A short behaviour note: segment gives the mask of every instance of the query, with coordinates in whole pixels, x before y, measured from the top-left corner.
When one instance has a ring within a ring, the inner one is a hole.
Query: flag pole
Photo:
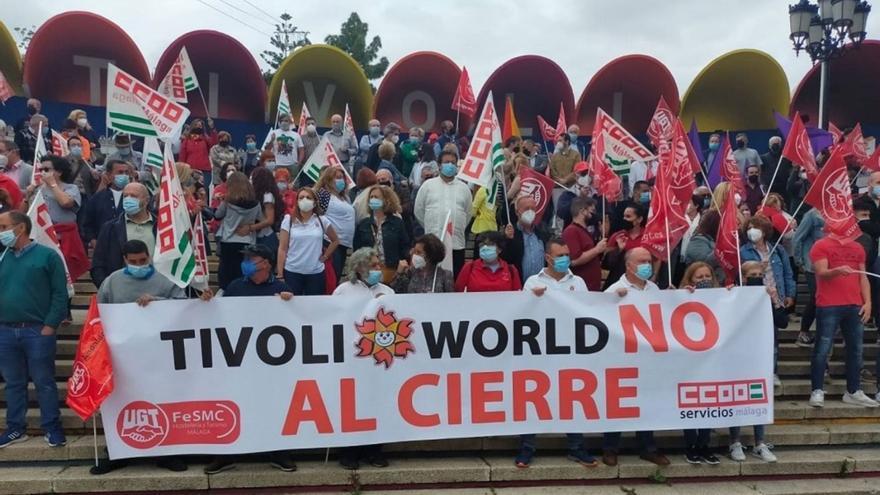
[[[668,215],[669,214],[665,215],[665,219],[666,239],[668,264],[667,267],[668,289],[673,287],[672,280],[672,257],[670,241],[670,235],[669,226]]]
[[[710,190],[710,195],[712,202],[716,209],[720,212],[721,208],[717,200],[714,195],[714,192],[711,186],[710,186],[708,178],[705,171],[704,172],[703,168],[701,164],[700,171],[702,176],[705,182],[705,186]]]
[[[460,109],[456,109],[456,113],[455,130],[458,135],[462,135],[461,130],[460,132],[459,125]]]
[[[781,153],[775,170],[770,182],[767,186],[767,190],[768,192],[765,196],[761,205],[762,210],[763,209],[769,197],[769,193],[772,189],[772,185],[774,184],[776,178],[784,156]]]
[[[864,170],[865,166],[861,166],[858,172],[850,183],[850,188],[852,188],[854,186],[861,174]]]
[[[199,93],[205,109],[206,114],[206,118],[211,118],[210,112],[209,112],[204,95],[201,88],[201,85],[199,85],[198,88]]]
[[[602,211],[601,216],[602,214],[602,220],[600,229],[601,231],[601,236],[600,240],[604,240],[606,233],[606,198],[603,193],[601,196]]]
[[[508,199],[506,183],[502,173],[501,181],[502,189],[504,200],[506,214],[509,225],[512,225],[509,207],[509,203]],[[498,173],[496,172],[495,180],[498,181]]]
[[[93,442],[94,452],[95,466],[99,466],[99,458],[98,451],[97,436],[96,419],[96,415],[94,414],[92,415],[93,431]]]
[[[737,258],[738,262],[737,273],[737,278],[739,281],[739,285],[741,286],[743,285],[742,276],[742,264],[740,248],[740,242],[738,230],[734,230],[733,233],[736,243]],[[769,260],[769,253],[768,258]]]

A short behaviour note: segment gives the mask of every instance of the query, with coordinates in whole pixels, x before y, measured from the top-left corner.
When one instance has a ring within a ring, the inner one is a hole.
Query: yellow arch
[[[3,22],[0,20],[0,69],[7,80],[18,95],[23,95],[22,80],[22,62],[20,53],[15,40]]]
[[[784,71],[777,61],[766,52],[750,49],[742,49],[728,52],[709,63],[695,78],[682,99],[681,118],[684,123],[696,119],[700,131],[755,129],[770,129],[776,126],[773,109],[787,116],[790,102],[790,86]]]
[[[372,89],[362,69],[352,57],[338,48],[329,45],[317,44],[297,49],[283,61],[273,78],[269,88],[268,111],[270,122],[274,122],[282,81],[286,81],[294,122],[298,121],[299,116],[306,93],[304,82],[310,82],[314,88],[314,97],[319,106],[329,85],[336,85],[328,110],[324,115],[318,115],[320,108],[315,108],[307,101],[311,113],[316,118],[318,126],[329,126],[329,117],[335,113],[343,114],[346,102],[349,104],[355,128],[365,129],[370,118],[373,101]]]

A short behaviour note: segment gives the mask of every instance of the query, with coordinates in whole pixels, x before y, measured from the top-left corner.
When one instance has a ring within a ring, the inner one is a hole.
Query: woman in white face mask
[[[445,248],[439,238],[432,234],[426,234],[416,240],[411,252],[410,263],[402,262],[395,277],[390,285],[398,293],[433,293],[454,292],[454,285],[452,272],[439,266],[445,257]]]
[[[316,193],[311,188],[303,188],[298,191],[296,207],[293,212],[285,216],[280,228],[278,258],[276,277],[284,279],[295,295],[321,295],[327,293],[327,281],[325,273],[325,263],[331,258],[339,243],[337,235],[329,221],[321,217]],[[324,246],[325,237],[329,242]]]

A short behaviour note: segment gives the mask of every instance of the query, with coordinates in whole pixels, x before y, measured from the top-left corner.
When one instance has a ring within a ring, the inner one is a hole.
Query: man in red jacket
[[[212,146],[217,145],[218,135],[213,121],[210,117],[207,119],[208,129],[206,133],[204,122],[200,119],[195,119],[191,122],[189,134],[182,138],[179,156],[179,161],[189,164],[192,168],[201,171],[204,178],[204,183],[206,186],[212,183],[212,169],[209,157],[209,152]]]

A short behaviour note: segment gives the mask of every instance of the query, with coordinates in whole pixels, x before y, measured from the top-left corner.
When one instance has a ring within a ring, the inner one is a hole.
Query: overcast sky
[[[370,25],[370,35],[380,34],[384,45],[380,53],[393,63],[413,51],[430,50],[441,52],[469,70],[476,92],[497,66],[517,55],[534,54],[546,56],[560,65],[570,80],[576,101],[592,75],[607,62],[621,55],[640,53],[653,56],[664,62],[674,75],[682,95],[701,68],[717,56],[734,49],[751,48],[767,51],[784,67],[792,91],[811,65],[805,53],[796,58],[789,39],[788,4],[797,0],[560,0],[538,1],[500,0],[446,0],[422,2],[386,1],[327,1],[237,0],[30,0],[13,9],[0,9],[0,19],[9,27],[39,25],[51,16],[69,10],[86,10],[105,16],[126,30],[139,46],[151,70],[166,47],[181,34],[198,29],[212,29],[224,32],[243,42],[262,66],[258,53],[269,47],[268,34],[273,31],[271,18],[251,5],[277,16],[286,9],[300,28],[309,31],[312,43],[321,43],[326,35],[338,33],[340,25],[354,10]],[[868,37],[880,37],[880,3],[869,18]]]

